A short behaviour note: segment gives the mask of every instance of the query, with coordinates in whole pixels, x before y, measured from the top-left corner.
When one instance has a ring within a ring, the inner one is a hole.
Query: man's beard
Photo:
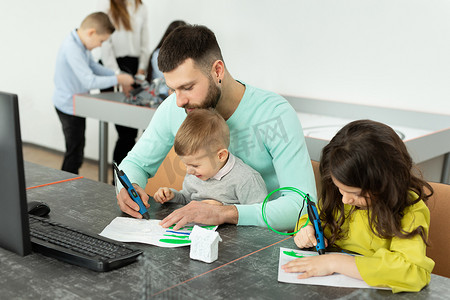
[[[196,108],[205,109],[213,108],[215,109],[218,103],[221,96],[221,89],[217,86],[215,85],[213,79],[212,81],[212,77],[209,82],[208,92],[206,97],[202,104],[195,106],[184,106],[185,110],[188,109],[192,109]]]

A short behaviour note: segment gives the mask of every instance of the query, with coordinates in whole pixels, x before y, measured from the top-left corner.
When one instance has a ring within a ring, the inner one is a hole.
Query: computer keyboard
[[[134,249],[122,243],[118,242],[96,235],[89,234],[49,220],[38,216],[29,215],[30,234],[33,251],[76,265],[100,272],[109,271],[129,264],[135,261],[142,251]]]

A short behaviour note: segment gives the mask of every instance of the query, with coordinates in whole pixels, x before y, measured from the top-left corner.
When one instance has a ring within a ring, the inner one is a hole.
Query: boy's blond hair
[[[112,34],[115,30],[115,28],[107,14],[106,14],[102,12],[96,12],[87,16],[82,22],[80,26],[81,29],[91,29],[91,28],[95,29],[97,34]]]
[[[230,141],[230,135],[228,126],[222,116],[218,112],[213,109],[195,109],[189,113],[179,129],[175,137],[174,148],[177,155],[181,156],[192,155],[204,148],[209,154],[221,149],[228,148]]]

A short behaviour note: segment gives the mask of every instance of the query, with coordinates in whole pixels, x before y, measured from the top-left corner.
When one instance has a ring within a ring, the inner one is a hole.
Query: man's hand
[[[200,202],[212,205],[216,205],[221,206],[223,205],[223,203],[216,200],[208,199],[210,200],[203,200]]]
[[[132,200],[127,191],[125,188],[122,188],[117,196],[117,201],[121,211],[135,218],[142,219],[142,215],[139,212],[139,206],[136,202]],[[138,193],[141,198],[144,205],[148,208],[151,206],[148,203],[149,197],[146,193],[141,187],[136,184],[132,184]]]
[[[173,191],[166,187],[162,187],[158,189],[158,190],[154,195],[154,200],[157,202],[162,204],[173,199],[174,198],[174,194]]]
[[[160,222],[161,226],[166,228],[176,223],[173,230],[177,230],[185,225],[192,222],[209,225],[219,225],[225,223],[237,224],[238,220],[238,211],[234,205],[221,206],[208,204],[198,201],[192,201],[181,208],[174,211]]]

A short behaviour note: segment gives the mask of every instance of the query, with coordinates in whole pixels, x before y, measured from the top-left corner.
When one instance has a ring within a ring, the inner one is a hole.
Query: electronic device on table
[[[125,244],[54,222],[50,219],[31,215],[28,214],[24,174],[24,170],[19,118],[18,99],[17,95],[4,92],[0,92],[0,188],[1,192],[0,201],[0,247],[23,256],[30,254],[31,250],[76,265],[98,271],[107,271],[121,267],[133,262],[142,254],[142,250],[137,250]]]
[[[164,78],[156,78],[150,83],[143,78],[140,78],[136,76],[135,81],[140,86],[130,91],[130,95],[124,100],[128,103],[137,105],[141,106],[154,107],[158,107],[167,96],[168,95],[160,94],[160,88],[166,84]]]

